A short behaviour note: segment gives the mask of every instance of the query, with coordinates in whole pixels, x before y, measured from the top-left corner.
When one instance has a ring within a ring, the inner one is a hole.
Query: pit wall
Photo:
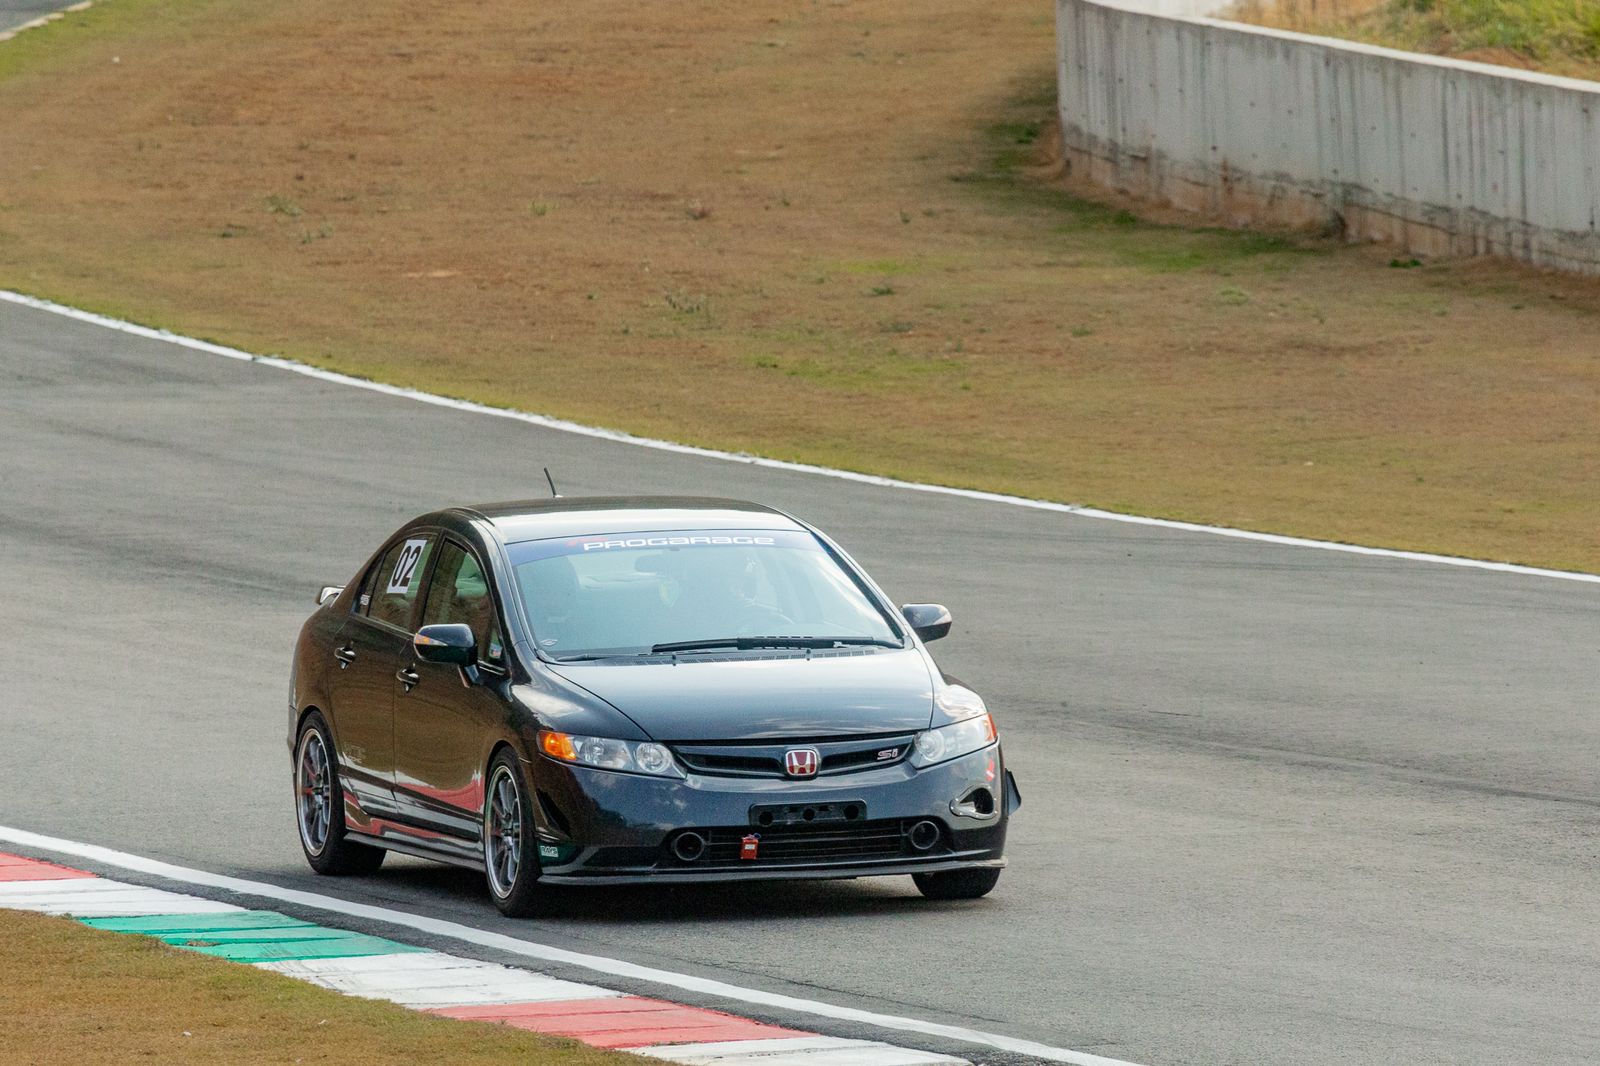
[[[1227,0],[1057,0],[1059,107],[1065,165],[1070,177],[1240,225],[1261,223],[1341,232],[1351,240],[1388,240],[1417,255],[1502,255],[1568,271],[1600,275],[1600,84],[1261,28],[1206,17],[1229,7]]]

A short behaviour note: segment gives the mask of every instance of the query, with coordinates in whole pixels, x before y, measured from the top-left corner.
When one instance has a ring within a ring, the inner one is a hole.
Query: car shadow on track
[[[551,886],[546,889],[546,908],[541,917],[630,923],[735,920],[771,918],[852,917],[901,914],[951,904],[934,904],[920,898],[908,877],[849,880],[629,886]],[[452,906],[477,903],[492,911],[481,874],[456,867],[408,865],[385,870],[374,878],[385,883],[384,887],[446,899]]]

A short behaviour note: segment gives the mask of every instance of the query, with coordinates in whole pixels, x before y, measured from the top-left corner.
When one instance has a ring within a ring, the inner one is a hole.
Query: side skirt
[[[347,836],[356,842],[455,866],[480,871],[484,869],[482,858],[473,845],[462,842],[451,841],[452,847],[441,847],[414,837],[400,837],[402,831],[391,825],[384,836],[362,832],[347,826]]]

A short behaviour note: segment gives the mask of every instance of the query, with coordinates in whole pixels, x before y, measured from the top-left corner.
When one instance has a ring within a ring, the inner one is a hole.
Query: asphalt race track
[[[894,490],[604,442],[307,379],[0,303],[0,607],[6,647],[0,678],[0,822],[195,866],[415,910],[566,947],[879,1011],[947,1021],[1147,1064],[1592,1063],[1600,1058],[1600,587],[1561,580],[1255,543]],[[475,875],[402,858],[371,879],[336,881],[310,875],[295,844],[284,733],[288,652],[319,584],[346,581],[367,551],[410,515],[444,504],[540,495],[547,463],[566,494],[662,491],[747,497],[792,509],[834,533],[900,601],[942,600],[954,610],[956,633],[933,648],[944,666],[987,695],[1024,795],[1000,889],[980,904],[927,904],[904,878],[733,890],[595,890],[561,896],[555,918],[518,924],[498,917]]]

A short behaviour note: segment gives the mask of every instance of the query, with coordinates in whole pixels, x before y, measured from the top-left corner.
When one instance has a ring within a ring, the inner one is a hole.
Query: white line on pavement
[[[104,847],[0,825],[0,839],[23,848],[43,850],[187,884],[280,901],[294,905],[402,927],[527,958],[573,966],[608,975],[802,1014],[979,1045],[1074,1066],[1137,1066],[1129,1062],[960,1026],[885,1014],[796,997],[541,944],[447,920],[180,866]]]
[[[62,19],[66,13],[74,13],[82,11],[92,6],[91,0],[85,0],[46,14],[0,32],[0,42],[10,40],[19,34],[28,30],[40,28],[52,22]]]
[[[913,1049],[893,1047],[879,1042],[819,1036],[731,1041],[630,1048],[633,1052],[692,1066],[945,1066],[966,1065],[962,1059]]]
[[[0,290],[2,300],[134,335],[228,358],[287,370],[308,377],[455,410],[515,420],[553,430],[668,452],[886,487],[1172,530],[1214,535],[1278,545],[1600,584],[1600,574],[1566,571],[1419,552],[1370,547],[1120,513],[1076,505],[895,479],[862,473],[679,444],[505,408],[500,408],[340,374],[281,357],[262,356],[225,346],[92,313],[12,291]]]

